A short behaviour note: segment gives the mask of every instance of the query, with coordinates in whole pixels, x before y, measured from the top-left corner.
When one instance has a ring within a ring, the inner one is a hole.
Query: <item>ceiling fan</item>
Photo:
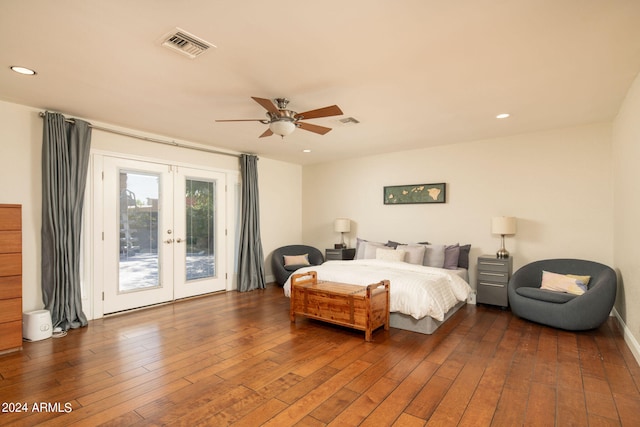
[[[216,122],[255,121],[270,125],[268,129],[260,135],[260,138],[269,136],[276,134],[282,137],[289,135],[297,128],[323,135],[329,132],[331,128],[325,127],[304,122],[302,120],[326,117],[344,114],[337,105],[330,106],[299,113],[286,109],[289,100],[285,98],[276,98],[272,101],[264,98],[253,97],[251,98],[267,110],[266,115],[268,119],[249,119],[227,120],[216,120]]]

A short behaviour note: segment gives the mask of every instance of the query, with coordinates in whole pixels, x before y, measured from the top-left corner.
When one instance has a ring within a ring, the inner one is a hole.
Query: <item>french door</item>
[[[226,289],[225,252],[226,227],[225,214],[225,173],[106,156],[103,161],[104,287],[102,312],[106,314]]]

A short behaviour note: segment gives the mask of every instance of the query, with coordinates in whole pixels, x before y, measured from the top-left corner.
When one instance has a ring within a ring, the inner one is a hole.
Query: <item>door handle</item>
[[[172,239],[168,239],[164,241],[164,243],[171,244],[174,240]]]
[[[180,243],[184,241],[182,240],[184,239],[178,238],[174,241],[176,241],[176,243]]]

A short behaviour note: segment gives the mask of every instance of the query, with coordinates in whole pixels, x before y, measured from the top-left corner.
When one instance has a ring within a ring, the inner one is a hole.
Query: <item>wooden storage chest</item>
[[[389,330],[389,301],[390,285],[388,279],[366,286],[332,282],[317,281],[317,272],[313,271],[308,273],[294,274],[291,280],[290,305],[290,314],[291,322],[295,322],[295,316],[298,315],[364,331],[366,341],[372,341],[372,332],[383,325],[385,330]]]

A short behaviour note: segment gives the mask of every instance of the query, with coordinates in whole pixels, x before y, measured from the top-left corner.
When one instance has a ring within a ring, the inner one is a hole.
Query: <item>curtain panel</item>
[[[257,163],[258,159],[256,156],[243,154],[240,158],[241,166],[242,192],[242,205],[238,273],[238,290],[244,292],[256,289],[264,289],[266,285],[264,266],[264,259],[260,231],[259,199]]]
[[[41,283],[45,308],[50,311],[54,328],[58,327],[65,331],[87,325],[87,320],[81,306],[81,284],[80,275],[81,235],[84,197],[89,161],[91,138],[90,124],[81,120],[67,121],[62,114],[46,112],[44,118],[42,154],[42,227],[41,231],[42,247],[42,262]]]

